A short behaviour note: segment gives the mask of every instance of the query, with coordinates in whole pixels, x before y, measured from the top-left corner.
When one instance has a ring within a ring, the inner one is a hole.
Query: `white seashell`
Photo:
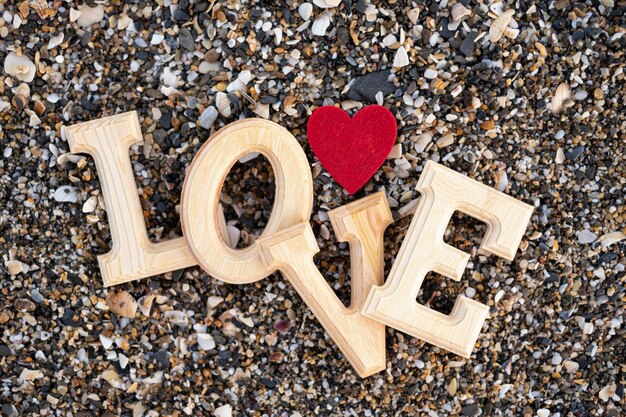
[[[177,76],[169,67],[165,67],[162,73],[160,78],[164,86],[174,88],[178,87],[179,83],[178,77]]]
[[[577,236],[579,243],[584,244],[588,244],[593,242],[597,239],[597,235],[587,229],[584,229],[577,232]]]
[[[34,64],[26,55],[19,55],[11,51],[7,56],[4,62],[4,70],[6,73],[15,77],[19,80],[26,82],[32,82],[35,76],[36,69]]]
[[[489,33],[489,38],[491,42],[497,42],[500,40],[504,33],[515,12],[515,11],[511,9],[504,12],[493,21],[490,28]]]
[[[462,4],[460,3],[456,3],[452,8],[451,13],[452,19],[455,23],[456,22],[460,21],[466,17],[471,15],[472,12],[468,9]]]
[[[31,93],[31,90],[28,84],[24,83],[20,83],[20,85],[16,87],[16,88],[12,90],[14,94],[24,96],[25,98],[29,98]]]
[[[215,409],[213,413],[214,417],[232,417],[232,407],[230,404],[226,404]]]
[[[27,272],[29,268],[22,262],[18,260],[10,260],[5,262],[5,267],[7,271],[10,276],[14,276],[24,272]]]
[[[319,7],[322,8],[333,8],[339,6],[342,0],[313,0],[314,4]]]
[[[489,7],[490,11],[499,16],[503,13],[503,6],[502,2],[494,2],[496,3],[492,3]]]
[[[390,34],[383,38],[382,43],[384,46],[389,47],[397,43],[397,40],[395,36],[396,35]]]
[[[79,19],[81,15],[81,11],[73,8],[71,8],[70,11],[69,15],[70,19],[70,22],[75,22]]]
[[[102,334],[99,335],[100,341],[104,349],[106,350],[110,349],[113,345],[114,341],[110,338],[105,336]]]
[[[227,118],[231,116],[232,112],[231,107],[231,103],[226,93],[218,92],[216,95],[216,107],[219,113],[223,116]]]
[[[85,3],[79,7],[80,14],[76,21],[78,25],[83,28],[87,28],[93,25],[102,21],[104,17],[104,5],[99,5],[92,8]]]
[[[31,370],[27,368],[24,368],[19,377],[20,380],[25,381],[30,381],[36,379],[40,379],[44,377],[44,375],[41,371],[37,370]]]
[[[253,110],[254,113],[261,117],[265,119],[268,119],[270,115],[270,108],[269,104],[266,104],[258,103]]]
[[[126,291],[121,291],[119,292],[112,292],[107,296],[106,301],[108,308],[109,306],[110,311],[117,315],[124,317],[130,318],[134,318],[138,306],[137,302],[133,296]]]
[[[90,213],[94,212],[97,206],[97,197],[95,196],[90,196],[85,202],[82,207],[83,214],[84,213]]]
[[[551,109],[554,114],[559,113],[563,107],[563,103],[571,98],[571,92],[569,86],[566,82],[562,82],[557,88],[552,99],[551,104]]]
[[[278,27],[274,29],[275,43],[276,45],[280,45],[282,41],[283,37],[283,32],[281,28],[279,27]]]
[[[406,66],[410,63],[408,55],[406,50],[402,45],[396,52],[393,63],[393,67],[396,68],[401,68]]]
[[[149,295],[143,296],[137,300],[139,309],[144,316],[149,317],[153,302],[156,297],[153,294]]]
[[[413,8],[407,12],[407,16],[412,23],[415,24],[416,24],[419,18],[420,10],[419,8]]]
[[[1,101],[0,102],[0,113],[1,113],[7,109],[10,108],[11,104],[9,102]]]
[[[130,24],[134,22],[133,21],[127,14],[123,14],[119,16],[118,15],[117,28],[119,30],[124,30],[130,26]]]
[[[416,143],[414,147],[416,151],[416,152],[421,153],[425,150],[428,145],[432,140],[432,134],[428,132],[424,132],[417,138]]]
[[[165,318],[167,319],[173,324],[183,328],[188,326],[188,322],[189,320],[187,314],[181,311],[172,310],[170,311],[166,311],[164,314]]]
[[[310,3],[302,3],[298,8],[298,13],[304,21],[308,21],[312,14],[313,8],[312,4]]]
[[[196,335],[198,342],[199,347],[204,350],[211,350],[215,348],[216,344],[213,338],[210,334],[202,333],[197,333]]]
[[[516,39],[518,36],[520,32],[519,29],[515,29],[508,27],[507,27],[504,32],[504,36],[511,39]]]
[[[61,32],[56,35],[52,36],[49,41],[47,48],[49,50],[54,48],[62,43],[64,39],[64,34],[65,33]]]
[[[78,200],[77,188],[70,186],[60,186],[55,192],[53,196],[54,200],[58,202],[63,202],[76,203]]]
[[[236,227],[231,225],[227,225],[228,238],[229,242],[228,242],[230,247],[234,249],[235,248],[236,248],[241,236],[241,231],[237,228]]]
[[[315,20],[313,24],[311,29],[312,35],[317,36],[324,36],[331,22],[330,15],[326,13],[324,13]]]
[[[619,232],[613,232],[605,234],[599,238],[598,242],[599,241],[602,249],[626,239],[626,234],[618,231]]]

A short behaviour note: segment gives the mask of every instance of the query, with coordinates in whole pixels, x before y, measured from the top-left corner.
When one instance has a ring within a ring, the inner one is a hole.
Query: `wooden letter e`
[[[456,210],[485,222],[488,228],[481,247],[486,251],[509,260],[513,259],[533,210],[530,206],[500,192],[433,162],[428,161],[417,185],[422,198],[385,284],[372,288],[364,305],[364,314],[387,325],[465,357],[469,357],[488,313],[486,305],[462,296],[458,297],[450,315],[443,314],[419,304],[416,300],[425,275],[431,271],[459,281],[470,255],[443,242],[444,234],[452,215]]]

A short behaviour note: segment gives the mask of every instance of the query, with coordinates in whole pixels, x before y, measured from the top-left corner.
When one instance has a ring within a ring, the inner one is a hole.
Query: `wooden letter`
[[[70,126],[65,129],[72,153],[88,153],[94,158],[101,183],[112,236],[112,247],[110,253],[97,257],[105,286],[111,286],[195,265],[198,264],[184,238],[178,238],[160,243],[153,243],[148,238],[143,215],[128,151],[132,144],[142,141],[142,136],[137,115],[135,111]]]
[[[362,315],[361,309],[366,296],[373,284],[381,285],[384,280],[384,244],[383,237],[385,228],[393,221],[384,193],[377,193],[329,212],[333,226],[340,240],[349,242],[351,253],[352,289],[352,299],[349,307],[344,307],[313,262],[313,257],[319,250],[309,223],[303,223],[257,241],[260,246],[267,266],[273,270],[278,269],[289,280],[306,303],[361,377],[369,376],[385,368],[385,326]]]
[[[463,296],[458,297],[450,315],[444,315],[417,303],[416,299],[424,277],[430,270],[459,281],[470,255],[444,243],[443,237],[451,216],[456,210],[485,222],[488,228],[481,246],[485,251],[512,261],[532,213],[532,207],[429,160],[416,186],[422,197],[403,243],[384,286],[372,288],[365,303],[363,313],[373,319],[465,357],[469,357],[488,313],[488,306]]]
[[[331,212],[330,216],[340,238],[348,241],[352,251],[353,291],[352,304],[348,309],[342,304],[315,266],[312,260],[318,248],[308,221],[312,207],[312,180],[307,159],[299,144],[290,133],[275,123],[259,119],[246,119],[232,124],[222,129],[202,147],[189,168],[183,188],[181,218],[184,234],[201,267],[216,278],[232,283],[247,283],[257,281],[280,269],[298,292],[360,375],[366,376],[385,368],[385,339],[384,326],[361,315],[360,306],[371,285],[383,283],[383,231],[392,219],[384,196],[377,194]],[[219,198],[221,185],[232,166],[240,157],[251,152],[260,152],[269,160],[274,170],[276,181],[275,201],[270,219],[260,238],[246,249],[232,249],[227,245],[219,224]]]

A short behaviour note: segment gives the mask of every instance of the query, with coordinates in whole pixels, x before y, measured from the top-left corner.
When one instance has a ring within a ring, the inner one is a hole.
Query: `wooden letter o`
[[[300,145],[291,133],[276,123],[260,119],[246,119],[229,125],[221,129],[203,145],[188,168],[181,197],[181,220],[183,233],[200,266],[208,273],[225,282],[239,284],[255,282],[274,272],[264,264],[257,242],[244,249],[232,249],[225,242],[221,225],[220,193],[223,182],[237,160],[250,152],[259,152],[267,158],[273,167],[276,182],[274,203],[271,215],[262,236],[268,236],[298,224],[309,221],[313,198],[312,179],[308,161]]]

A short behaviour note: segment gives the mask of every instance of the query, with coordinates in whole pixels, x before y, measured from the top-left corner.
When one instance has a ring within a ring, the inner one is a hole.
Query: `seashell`
[[[7,56],[4,62],[4,70],[6,73],[15,77],[19,80],[30,83],[34,80],[36,69],[35,65],[26,55],[19,55],[14,52],[10,52]]]
[[[55,201],[59,202],[63,202],[76,203],[78,200],[77,188],[70,186],[60,186],[54,193],[53,197]]]
[[[32,0],[30,5],[35,11],[42,20],[55,15],[56,10],[53,8],[51,8],[46,0]]]
[[[313,0],[314,4],[319,7],[322,8],[333,8],[339,6],[342,0]]]
[[[85,213],[91,213],[95,211],[97,207],[97,197],[95,196],[90,196],[85,202],[82,207],[82,212]]]
[[[417,138],[416,143],[414,147],[416,151],[416,152],[420,153],[424,152],[424,151],[428,145],[432,140],[432,134],[428,132],[424,132]]]
[[[136,300],[126,291],[122,291],[118,292],[113,292],[108,295],[106,299],[106,302],[111,312],[121,316],[130,318],[134,318],[138,306]]]
[[[453,22],[457,22],[463,20],[465,17],[470,16],[472,12],[468,9],[462,4],[461,3],[457,3],[452,7],[451,14]]]
[[[73,8],[71,8],[70,11],[69,15],[70,19],[70,22],[75,22],[79,19],[81,15],[81,11]]]
[[[46,109],[45,105],[41,102],[42,101],[36,100],[33,108],[36,114],[40,116],[45,112]]]
[[[601,248],[603,249],[611,245],[619,242],[625,239],[626,239],[626,234],[622,232],[612,232],[603,235],[597,240],[601,243]]]
[[[551,104],[551,109],[554,114],[558,113],[562,110],[564,102],[571,98],[571,92],[569,86],[566,82],[562,82],[557,88],[552,99]]]
[[[394,55],[393,66],[395,68],[401,68],[406,66],[410,63],[408,55],[406,49],[402,46],[400,46],[396,52],[395,57]]]
[[[222,92],[218,92],[216,95],[216,107],[218,111],[222,116],[227,118],[231,116],[232,112],[230,100],[226,94]]]
[[[152,307],[152,305],[155,299],[155,295],[151,294],[146,296],[141,297],[138,301],[138,307],[142,314],[147,317],[150,316],[150,312]]]
[[[301,4],[298,8],[298,13],[304,21],[308,21],[312,14],[313,8],[313,7],[310,3],[306,2]]]
[[[505,32],[505,31],[515,12],[515,11],[511,9],[504,12],[493,21],[490,28],[489,33],[489,38],[491,42],[498,42],[501,38]]]
[[[234,249],[236,248],[241,236],[241,231],[237,228],[236,227],[231,225],[227,225],[228,239],[228,243],[230,247]]]
[[[411,23],[416,24],[419,18],[420,10],[419,8],[413,8],[407,12],[407,16],[411,22]]]
[[[64,34],[65,33],[61,32],[56,35],[52,36],[49,41],[47,48],[49,50],[54,48],[62,43],[64,39]]]
[[[503,3],[498,1],[499,2],[492,3],[489,7],[490,11],[496,15],[499,16],[503,13]]]
[[[328,13],[324,13],[316,19],[313,24],[311,29],[312,35],[317,36],[324,36],[331,22],[330,16]]]
[[[13,107],[18,110],[22,110],[26,108],[28,104],[28,100],[25,96],[21,95],[17,95],[13,97],[12,102]]]
[[[13,90],[14,94],[24,96],[25,98],[29,98],[31,93],[31,90],[28,84],[25,83],[21,83],[20,85]]]
[[[20,380],[25,381],[31,381],[35,379],[40,379],[44,377],[44,375],[41,371],[37,370],[31,370],[27,368],[24,368],[19,377]]]
[[[27,272],[29,268],[22,262],[18,260],[10,260],[5,262],[5,267],[10,276],[14,276],[24,272]]]
[[[495,187],[498,191],[502,192],[505,190],[509,183],[508,176],[505,170],[499,170],[496,172],[496,176],[497,182]]]
[[[172,310],[164,312],[164,317],[173,324],[179,327],[184,328],[188,326],[189,320],[187,314],[181,311]]]
[[[124,30],[129,27],[132,22],[134,21],[125,13],[118,16],[117,25],[117,29],[120,30]]]
[[[202,333],[197,333],[196,335],[199,347],[203,350],[211,350],[215,348],[216,344],[213,338],[210,334]]]
[[[80,15],[77,19],[76,22],[80,27],[84,28],[88,28],[97,23],[101,22],[104,18],[104,5],[99,5],[95,7],[91,7],[85,3],[79,7]]]
[[[6,109],[10,108],[11,104],[9,102],[1,101],[0,102],[0,114],[6,110]]]

